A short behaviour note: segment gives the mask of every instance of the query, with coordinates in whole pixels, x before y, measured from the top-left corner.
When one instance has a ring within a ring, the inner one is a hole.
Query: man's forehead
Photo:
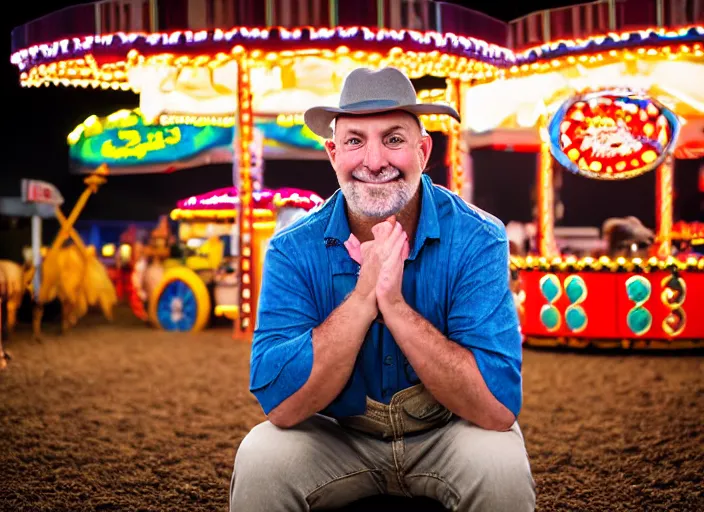
[[[393,128],[397,128],[410,130],[415,129],[420,129],[420,121],[412,114],[401,111],[388,112],[390,113],[363,115],[343,115],[336,117],[335,124],[336,131],[349,130],[363,131],[370,130],[378,130],[383,131]]]

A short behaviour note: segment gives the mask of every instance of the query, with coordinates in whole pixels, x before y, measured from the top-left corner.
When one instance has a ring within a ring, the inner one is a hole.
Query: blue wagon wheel
[[[168,270],[154,292],[150,305],[150,317],[154,324],[167,331],[197,331],[202,329],[207,323],[210,316],[211,302],[206,286],[200,278],[192,271],[184,267],[176,267]]]

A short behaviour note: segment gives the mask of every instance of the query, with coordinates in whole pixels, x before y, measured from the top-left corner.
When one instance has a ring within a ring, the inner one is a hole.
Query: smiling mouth
[[[381,181],[372,181],[364,180],[359,178],[353,177],[355,181],[366,184],[371,185],[383,185],[398,181],[402,178],[399,174],[399,176]]]

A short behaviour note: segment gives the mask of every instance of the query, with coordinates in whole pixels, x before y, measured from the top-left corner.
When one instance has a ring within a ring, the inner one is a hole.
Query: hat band
[[[363,110],[379,108],[384,108],[400,106],[399,102],[392,100],[385,100],[367,100],[348,104],[344,105],[340,105],[339,109],[350,110]]]

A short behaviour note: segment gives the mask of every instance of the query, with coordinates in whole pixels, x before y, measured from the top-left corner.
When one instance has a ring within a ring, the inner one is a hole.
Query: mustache
[[[358,180],[370,183],[382,183],[396,179],[400,177],[402,173],[399,169],[392,166],[383,167],[380,172],[371,172],[366,169],[357,169],[351,173],[353,177]]]

